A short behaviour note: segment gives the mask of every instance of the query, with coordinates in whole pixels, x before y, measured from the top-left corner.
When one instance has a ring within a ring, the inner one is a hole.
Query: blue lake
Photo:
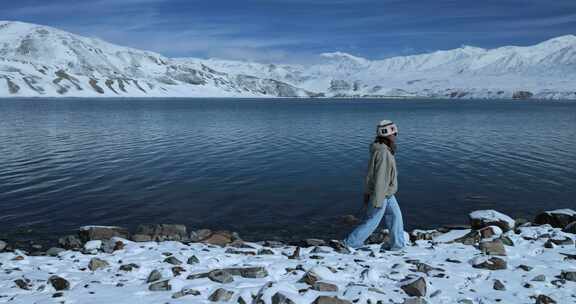
[[[399,174],[399,191],[397,195],[408,229],[434,227],[446,224],[467,223],[467,213],[476,209],[496,209],[512,216],[532,218],[538,211],[560,208],[576,208],[576,103],[563,102],[387,100],[193,99],[30,99],[0,100],[0,237],[61,235],[86,224],[120,225],[132,228],[141,223],[182,223],[191,228],[233,229],[246,239],[297,238],[307,237],[340,238],[350,229],[339,220],[342,215],[359,213],[369,146],[379,119],[393,119],[400,128],[397,159]]]

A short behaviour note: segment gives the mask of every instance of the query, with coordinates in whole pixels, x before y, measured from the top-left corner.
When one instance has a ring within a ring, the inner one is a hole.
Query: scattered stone
[[[272,297],[272,304],[295,304],[293,301],[280,292],[276,292]]]
[[[30,284],[30,280],[26,279],[27,280],[22,279],[18,279],[14,281],[15,285],[21,289],[25,290],[29,290],[31,286]]]
[[[494,210],[479,210],[470,213],[469,216],[470,224],[472,228],[477,230],[485,227],[492,226],[498,226],[503,232],[507,232],[515,227],[515,222],[513,219],[506,215]]]
[[[131,239],[132,241],[137,242],[148,242],[152,241],[152,237],[149,235],[138,234],[134,234]]]
[[[314,304],[352,304],[350,301],[338,298],[339,297],[323,296],[318,296],[313,303]]]
[[[560,277],[562,279],[569,281],[576,282],[576,271],[562,271]]]
[[[367,244],[382,244],[389,243],[390,238],[388,229],[382,229],[376,231],[372,233],[366,241]]]
[[[78,250],[83,247],[83,244],[79,237],[75,235],[69,235],[59,238],[58,243],[62,248],[69,250]]]
[[[196,264],[200,262],[198,258],[197,257],[193,255],[194,256],[189,257],[187,261],[187,264],[191,265]]]
[[[425,304],[429,303],[423,298],[419,297],[414,297],[410,298],[406,298],[403,303],[404,304]]]
[[[546,281],[546,276],[542,274],[535,276],[531,281],[539,282],[543,282]]]
[[[224,283],[222,284],[233,282],[234,280],[232,276],[229,272],[221,270],[213,270],[208,273],[208,278],[213,281],[219,283]]]
[[[138,265],[134,263],[129,263],[131,264],[125,264],[120,266],[118,270],[130,272],[131,271],[139,268],[139,265]]]
[[[551,298],[545,295],[539,295],[536,299],[536,304],[556,304],[557,302]]]
[[[173,268],[171,269],[174,276],[178,276],[182,274],[182,273],[186,271],[186,269],[180,266],[173,266],[175,267],[171,267]]]
[[[407,295],[411,296],[422,297],[426,296],[427,289],[427,285],[426,280],[422,277],[414,278],[409,277],[405,279],[404,278],[402,287],[401,288]]]
[[[481,236],[479,232],[474,230],[461,237],[455,239],[451,242],[461,243],[465,245],[474,245],[480,242]]]
[[[220,246],[223,247],[231,243],[235,240],[233,233],[232,233],[228,231],[218,231],[213,233],[207,238],[202,240],[201,242],[203,243]]]
[[[462,263],[462,262],[456,259],[447,258],[446,261],[446,262],[455,263]]]
[[[232,275],[236,275],[240,276],[244,278],[263,278],[268,276],[268,274],[267,270],[263,267],[249,267],[245,268],[227,268],[222,270]]]
[[[485,254],[489,255],[506,256],[506,251],[503,242],[500,240],[495,240],[493,241],[486,241],[480,242],[479,247],[480,250]]]
[[[53,294],[52,297],[55,298],[61,297],[63,296],[63,292],[57,292]]]
[[[264,248],[259,250],[258,250],[257,254],[260,255],[272,255],[276,254],[270,249]]]
[[[170,284],[170,280],[165,280],[163,281],[157,282],[150,284],[149,289],[151,291],[170,291],[172,288]]]
[[[165,263],[167,263],[174,265],[180,265],[183,263],[180,260],[172,256],[169,257],[164,260]]]
[[[332,248],[337,252],[341,254],[350,254],[350,250],[348,248],[342,241],[336,240],[332,240],[328,242],[328,246]]]
[[[208,299],[209,300],[213,302],[225,302],[230,300],[234,294],[234,292],[221,288],[219,288],[211,294]]]
[[[293,253],[293,254],[288,257],[290,259],[298,259],[300,256],[300,247],[296,247],[296,248]]]
[[[325,282],[317,281],[313,284],[312,289],[319,291],[332,292],[337,292],[338,290],[338,286],[334,284],[329,283]]]
[[[422,230],[416,229],[411,232],[410,233],[410,240],[411,242],[415,242],[419,240],[432,240],[443,233],[437,230]]]
[[[322,246],[326,245],[326,242],[324,240],[318,239],[311,238],[307,239],[304,239],[302,242],[302,247],[311,247]]]
[[[61,253],[67,250],[57,247],[52,247],[46,251],[46,255],[53,257],[55,257],[59,255]]]
[[[474,268],[484,269],[493,270],[502,270],[507,268],[507,262],[504,260],[500,258],[496,257],[491,257],[490,259],[486,260],[484,260],[481,262],[473,265]]]
[[[201,230],[193,231],[190,234],[190,241],[193,242],[200,242],[208,238],[212,235],[212,231],[209,229],[199,229]]]
[[[109,264],[108,262],[98,258],[92,258],[89,263],[88,268],[92,271],[96,271],[97,269],[104,268],[109,266]]]
[[[154,241],[185,241],[189,240],[186,226],[177,224],[151,224],[147,225],[139,225],[137,228],[136,234],[141,235],[146,235],[150,237]]]
[[[563,229],[567,226],[572,222],[576,221],[576,211],[569,209],[556,209],[558,210],[548,211],[544,212],[536,216],[534,222],[539,225],[549,224],[553,227],[557,228],[561,228]]]
[[[318,275],[311,271],[307,271],[304,275],[299,281],[299,282],[309,284],[307,285],[314,286],[319,279],[320,279]]]
[[[506,289],[505,285],[499,280],[495,280],[493,285],[493,289],[501,291],[505,291]]]
[[[162,275],[160,271],[156,270],[153,270],[149,275],[147,279],[147,283],[149,283],[157,281],[161,279],[162,279]]]
[[[53,287],[56,291],[67,290],[70,288],[70,283],[65,279],[56,275],[52,275],[48,280],[48,281]]]
[[[519,268],[523,270],[528,272],[532,270],[533,268],[533,267],[526,265],[522,264],[517,267],[518,268]]]
[[[200,292],[196,290],[188,288],[183,288],[182,290],[177,292],[172,295],[172,298],[175,299],[181,298],[189,295],[196,296],[200,295]]]
[[[478,231],[480,234],[482,239],[486,239],[496,237],[494,236],[499,236],[504,232],[497,226],[489,226],[482,228]]]
[[[229,248],[224,252],[227,254],[231,254],[248,255],[252,255],[250,256],[256,255],[256,253],[252,251],[248,251],[233,249],[234,248]]]
[[[569,224],[563,229],[563,232],[569,233],[576,234],[576,221],[574,221]]]
[[[573,245],[574,243],[574,242],[571,238],[567,237],[566,237],[562,239],[549,239],[548,241],[554,244],[555,245],[559,246],[568,245]]]
[[[441,289],[437,289],[437,290],[433,292],[430,296],[430,298],[433,298],[441,294],[442,292],[442,290]]]
[[[106,240],[110,239],[114,237],[118,237],[126,239],[129,239],[130,235],[129,231],[125,228],[114,226],[84,226],[80,227],[79,234],[80,239],[84,242],[88,242],[94,240]]]
[[[510,238],[507,236],[504,236],[500,237],[500,239],[504,245],[509,246],[513,246],[515,245],[511,238]]]

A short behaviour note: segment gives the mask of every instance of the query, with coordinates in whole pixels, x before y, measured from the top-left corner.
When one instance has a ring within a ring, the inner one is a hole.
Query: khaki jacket
[[[397,170],[394,156],[386,144],[373,143],[370,148],[371,157],[369,163],[368,170],[365,182],[365,193],[370,194],[370,201],[373,206],[377,208],[381,208],[383,204],[384,199],[388,198],[396,193],[397,189]]]

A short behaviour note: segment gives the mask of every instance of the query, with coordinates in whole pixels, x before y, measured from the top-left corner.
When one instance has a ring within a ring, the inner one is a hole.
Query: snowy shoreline
[[[555,303],[576,303],[576,212],[568,209],[540,213],[533,222],[521,223],[495,211],[488,210],[472,212],[469,217],[470,226],[452,230],[415,230],[410,233],[411,243],[405,250],[393,252],[382,251],[379,244],[372,244],[356,250],[350,250],[337,241],[307,239],[298,244],[287,244],[277,241],[245,242],[236,234],[223,231],[196,230],[188,233],[183,225],[142,225],[135,235],[120,227],[86,226],[80,229],[77,236],[69,236],[61,240],[62,248],[52,248],[43,254],[30,254],[0,242],[0,302],[11,303],[248,303],[337,303]],[[380,232],[382,242],[386,239],[385,232]]]

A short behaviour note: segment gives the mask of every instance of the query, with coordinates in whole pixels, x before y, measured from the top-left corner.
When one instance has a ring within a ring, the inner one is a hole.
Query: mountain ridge
[[[100,39],[84,37],[51,27],[15,21],[0,21],[0,97],[249,97],[359,97],[508,98],[576,99],[576,35],[566,35],[553,38],[531,46],[507,46],[491,49],[466,46],[450,50],[442,50],[421,54],[373,60],[338,51],[319,54],[323,61],[312,65],[294,64],[269,64],[231,60],[186,58],[170,58],[154,52],[115,45]]]

